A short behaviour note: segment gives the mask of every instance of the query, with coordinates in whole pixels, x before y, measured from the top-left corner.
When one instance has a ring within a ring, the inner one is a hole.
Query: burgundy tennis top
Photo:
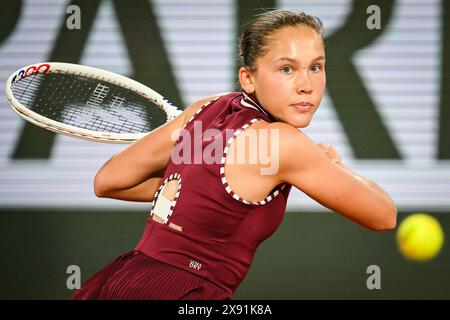
[[[233,92],[218,98],[206,104],[187,122],[176,143],[165,173],[163,183],[156,194],[146,228],[136,249],[153,258],[173,265],[205,278],[232,295],[245,276],[253,259],[257,247],[277,229],[284,216],[290,185],[281,185],[274,189],[263,201],[251,202],[241,198],[228,186],[224,172],[224,164],[229,145],[240,132],[256,121],[261,120],[273,122],[273,117],[264,110],[254,98],[240,92]],[[174,199],[167,206],[167,219],[162,223],[153,220],[152,216],[161,191],[166,183],[174,179],[178,179],[178,190]]]

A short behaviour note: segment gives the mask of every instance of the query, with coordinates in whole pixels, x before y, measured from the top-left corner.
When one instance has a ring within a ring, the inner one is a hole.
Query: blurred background
[[[321,18],[326,28],[327,90],[320,108],[309,127],[304,130],[314,141],[333,144],[341,154],[348,167],[376,182],[392,195],[399,209],[398,223],[414,212],[425,212],[436,218],[448,237],[450,226],[450,6],[447,1],[429,0],[366,1],[332,0],[239,1],[235,0],[94,0],[74,1],[52,0],[3,0],[0,15],[0,82],[4,84],[11,73],[25,65],[46,61],[59,61],[90,65],[125,75],[146,84],[183,108],[198,99],[219,92],[236,90],[237,50],[238,36],[245,24],[263,8],[281,8],[301,10]],[[79,140],[51,133],[25,122],[10,109],[1,89],[0,96],[0,251],[0,299],[65,299],[73,292],[66,287],[68,265],[80,266],[82,282],[118,255],[133,248],[143,232],[151,204],[96,198],[93,192],[93,179],[100,166],[126,145],[109,145]],[[292,191],[283,223],[274,235],[261,245],[247,276],[235,295],[235,299],[405,299],[450,299],[450,252],[447,238],[437,256],[425,263],[407,260],[396,247],[396,230],[377,233],[362,228],[314,202],[299,191]],[[368,289],[368,266],[379,266],[381,289]],[[79,27],[74,20],[74,5],[80,9]]]

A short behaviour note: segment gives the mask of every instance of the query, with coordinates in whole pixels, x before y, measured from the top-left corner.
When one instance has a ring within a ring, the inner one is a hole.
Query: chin
[[[301,128],[307,128],[305,127],[309,126],[310,122],[306,122],[308,123],[302,123],[294,124],[293,126],[300,129]]]

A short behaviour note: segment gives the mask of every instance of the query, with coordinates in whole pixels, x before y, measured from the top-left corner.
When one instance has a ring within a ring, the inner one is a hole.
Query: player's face
[[[325,69],[325,52],[321,36],[310,27],[300,25],[295,27],[289,26],[281,28],[270,35],[267,54],[256,59],[256,72],[248,72],[248,78],[249,86],[243,85],[245,92],[254,94],[262,106],[278,120],[300,128],[308,126],[321,101],[324,91],[326,82]],[[241,77],[241,82],[246,79]]]

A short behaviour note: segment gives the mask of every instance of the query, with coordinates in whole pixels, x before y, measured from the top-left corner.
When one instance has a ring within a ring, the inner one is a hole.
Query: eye
[[[321,71],[322,69],[323,68],[319,65],[317,64],[312,66],[311,66],[310,70],[315,73],[317,73]]]
[[[290,66],[283,66],[280,70],[282,73],[289,74],[293,72],[295,70]]]

